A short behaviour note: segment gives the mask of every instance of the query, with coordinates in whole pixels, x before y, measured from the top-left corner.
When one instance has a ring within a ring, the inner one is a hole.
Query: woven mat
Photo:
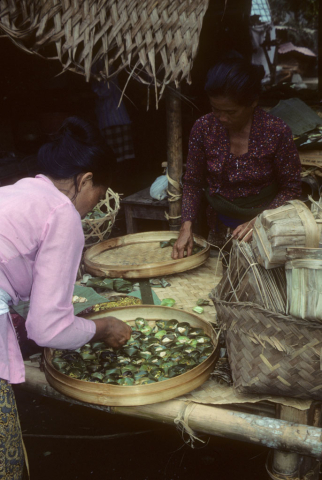
[[[132,244],[112,249],[107,250],[95,256],[93,260],[104,265],[139,265],[165,262],[169,262],[171,259],[172,248],[160,248],[160,241],[154,242],[148,241],[150,242]]]
[[[195,269],[182,273],[170,275],[165,277],[172,286],[165,288],[152,288],[161,300],[170,297],[176,300],[175,308],[181,308],[189,312],[196,306],[196,301],[200,298],[208,299],[208,294],[220,281],[222,274],[222,266],[217,257],[209,257],[205,264]],[[310,406],[312,402],[309,400],[302,400],[285,397],[237,394],[232,387],[222,384],[215,380],[210,378],[206,383],[179,399],[202,404],[227,405],[227,404],[254,403],[265,401],[281,404],[302,410],[307,410]],[[216,323],[216,309],[212,304],[204,308],[204,312],[200,317],[208,321]]]
[[[166,280],[171,283],[171,287],[164,288],[152,288],[161,300],[165,298],[172,298],[176,301],[175,308],[183,309],[191,313],[196,304],[197,300],[202,298],[209,301],[208,295],[221,279],[222,273],[222,269],[221,262],[218,262],[218,258],[209,257],[205,263],[199,267],[185,272],[166,276]],[[205,320],[216,323],[216,309],[212,304],[204,307],[204,313],[200,317]]]
[[[191,401],[195,403],[220,405],[248,403],[256,403],[262,401],[268,401],[292,407],[301,410],[306,410],[310,408],[312,401],[310,400],[301,400],[293,398],[262,395],[263,396],[240,394],[236,393],[233,387],[223,384],[211,378],[203,384],[203,385],[189,393],[179,398],[180,400],[187,401]]]

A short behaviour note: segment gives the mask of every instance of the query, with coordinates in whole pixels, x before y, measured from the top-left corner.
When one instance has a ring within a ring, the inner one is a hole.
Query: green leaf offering
[[[169,241],[161,241],[160,243],[160,247],[163,248],[168,247],[170,246]]]
[[[205,311],[204,310],[201,306],[197,306],[192,309],[195,313],[200,314],[201,314]]]
[[[93,277],[89,278],[86,284],[87,287],[99,288],[103,288],[109,290],[113,290],[120,293],[129,293],[133,291],[133,286],[130,281],[119,278],[115,279],[116,278],[107,278],[103,279],[100,277]]]
[[[206,306],[210,304],[210,301],[208,300],[202,299],[198,299],[197,302],[197,306]]]
[[[168,241],[160,241],[160,247],[162,248],[169,247],[173,247],[173,246],[177,240],[177,238],[173,238]],[[198,253],[204,249],[205,248],[199,245],[194,241],[193,243],[193,247],[192,252],[193,255]]]
[[[171,307],[176,303],[174,299],[170,298],[166,298],[161,301],[161,306],[164,306]]]
[[[115,290],[117,292],[128,293],[132,292],[133,288],[133,286],[131,282],[127,280],[121,279],[115,279],[113,283],[113,290]]]
[[[104,279],[101,277],[92,277],[91,279],[90,277],[86,283],[86,287],[101,288],[112,290],[114,289],[113,285],[115,279],[106,278]]]

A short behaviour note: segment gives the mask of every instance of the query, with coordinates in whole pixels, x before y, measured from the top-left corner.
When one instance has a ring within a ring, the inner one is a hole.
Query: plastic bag
[[[157,200],[162,200],[166,198],[167,196],[168,180],[166,175],[162,175],[157,178],[151,186],[150,189],[150,196],[153,198]]]

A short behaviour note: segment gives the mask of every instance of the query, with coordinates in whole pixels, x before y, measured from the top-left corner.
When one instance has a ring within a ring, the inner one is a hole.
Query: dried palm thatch
[[[212,292],[212,300],[222,300],[228,302],[250,302],[272,311],[282,313],[286,313],[286,305],[287,301],[286,292],[286,281],[284,267],[280,267],[268,270],[258,264],[251,246],[247,243],[234,241],[229,257],[223,257],[222,261],[225,268],[223,278],[217,286]]]
[[[108,78],[126,68],[130,75],[147,84],[153,83],[161,88],[160,97],[166,84],[174,81],[177,85],[184,79],[190,82],[190,73],[197,50],[203,19],[210,0],[164,0],[160,1],[150,0],[0,0],[0,29],[20,47],[30,52],[53,58],[58,58],[65,68],[85,75],[87,82],[91,75],[91,67],[99,59],[104,58],[104,67],[99,76]]]

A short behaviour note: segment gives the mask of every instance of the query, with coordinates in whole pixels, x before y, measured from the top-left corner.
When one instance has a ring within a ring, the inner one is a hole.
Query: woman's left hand
[[[232,234],[235,239],[242,240],[246,242],[249,242],[252,238],[253,233],[253,229],[256,218],[254,218],[254,219],[250,221],[240,225],[234,230]]]

